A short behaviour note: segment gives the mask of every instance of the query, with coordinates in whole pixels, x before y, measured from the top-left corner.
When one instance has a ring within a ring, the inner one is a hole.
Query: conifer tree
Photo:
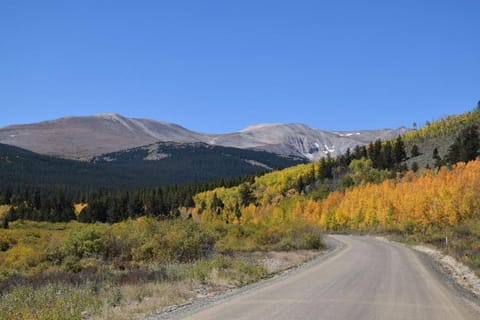
[[[396,164],[399,164],[405,160],[406,160],[406,156],[405,147],[404,143],[401,137],[402,136],[398,136],[395,142],[393,150],[393,154],[394,160]]]
[[[256,201],[255,195],[254,197],[253,191],[250,184],[246,182],[242,184],[241,183],[239,190],[240,200],[240,204],[245,207],[252,203]]]
[[[411,149],[411,152],[410,153],[412,158],[415,157],[419,156],[420,154],[418,147],[416,144],[414,144]]]
[[[419,168],[419,166],[417,162],[413,162],[411,165],[411,169],[413,172],[417,172]]]
[[[432,158],[434,161],[434,167],[438,168],[439,167],[442,165],[442,160],[439,154],[438,149],[439,148],[434,148],[432,154]]]
[[[217,213],[217,215],[219,215],[223,209],[225,205],[224,204],[220,198],[219,199],[217,195],[215,192],[212,199],[211,208],[211,209]]]
[[[392,144],[388,141],[383,145],[382,150],[382,168],[380,169],[391,169],[393,168],[395,163],[397,162],[395,158],[394,151],[392,148]]]
[[[460,132],[456,138],[454,143],[450,147],[447,154],[446,159],[449,164],[453,164],[460,161],[467,162],[476,159],[479,155],[480,150],[480,146],[479,127],[476,125],[469,125]]]
[[[379,169],[383,168],[384,164],[382,153],[382,144],[380,139],[379,139],[374,142],[371,142],[367,148],[368,158],[372,161],[373,167]]]
[[[6,215],[5,214],[2,218],[2,228],[4,229],[8,229],[9,227],[9,223],[8,219]]]

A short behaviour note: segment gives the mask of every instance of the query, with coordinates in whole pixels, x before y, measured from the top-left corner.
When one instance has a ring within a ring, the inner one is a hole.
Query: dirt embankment
[[[480,299],[480,278],[469,268],[463,264],[452,257],[444,254],[440,251],[431,247],[424,246],[420,245],[415,245],[417,246],[413,246],[414,249],[423,253],[427,255],[439,264],[443,272],[450,276],[456,283],[465,289],[471,292]]]

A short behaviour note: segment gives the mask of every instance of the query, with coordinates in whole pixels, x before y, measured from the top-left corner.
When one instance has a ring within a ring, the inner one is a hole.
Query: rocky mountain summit
[[[54,120],[30,124],[14,125],[0,128],[0,143],[16,146],[39,153],[73,159],[88,159],[103,154],[148,145],[159,141],[188,143],[201,142],[213,145],[266,151],[282,155],[300,157],[310,160],[317,160],[328,155],[336,156],[357,145],[366,144],[373,140],[380,139],[392,138],[406,132],[407,128],[354,131],[346,132],[326,131],[312,128],[300,123],[286,124],[259,124],[248,127],[238,132],[225,134],[212,134],[195,132],[175,124],[147,119],[127,118],[117,114],[99,114],[94,116],[72,117],[66,117]]]

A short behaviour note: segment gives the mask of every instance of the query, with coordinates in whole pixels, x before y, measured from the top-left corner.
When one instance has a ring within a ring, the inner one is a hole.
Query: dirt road
[[[343,248],[322,261],[306,269],[255,289],[201,308],[192,314],[183,312],[177,315],[171,314],[172,318],[187,319],[242,319],[249,320],[334,319],[350,320],[373,319],[430,319],[441,320],[480,319],[479,315],[468,302],[456,292],[442,283],[436,275],[426,267],[412,250],[403,246],[382,241],[369,237],[343,236],[330,236],[344,244]]]

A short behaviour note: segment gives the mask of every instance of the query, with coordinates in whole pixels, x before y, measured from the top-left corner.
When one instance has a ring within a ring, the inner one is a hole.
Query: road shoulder
[[[346,244],[326,235],[324,239],[326,245],[326,249],[322,251],[320,255],[314,259],[291,267],[280,272],[272,274],[269,278],[264,279],[258,282],[237,288],[231,288],[223,292],[220,292],[212,296],[208,296],[191,301],[183,304],[170,306],[159,310],[145,317],[145,320],[179,319],[200,311],[212,306],[234,298],[241,295],[247,294],[252,291],[270,285],[275,282],[283,280],[287,277],[299,272],[304,271],[317,265],[341,253],[346,248]]]

